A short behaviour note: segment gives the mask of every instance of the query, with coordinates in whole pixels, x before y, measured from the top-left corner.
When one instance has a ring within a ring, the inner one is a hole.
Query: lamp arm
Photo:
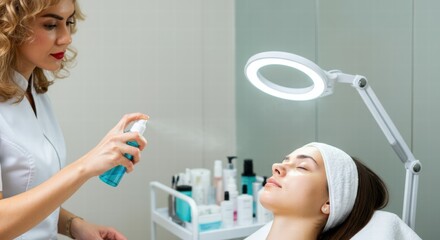
[[[405,165],[405,168],[409,170],[415,174],[418,174],[421,170],[421,165],[419,161],[415,159],[415,158],[408,146],[405,142],[389,116],[382,105],[371,87],[368,83],[366,78],[362,76],[356,75],[353,81],[352,86],[356,89],[373,116],[376,121],[383,132],[389,143],[400,159]]]
[[[338,82],[348,83],[348,79],[352,79],[351,84],[356,89],[369,110],[378,124],[385,136],[387,140],[405,166],[406,170],[405,190],[404,197],[402,220],[413,229],[415,228],[415,218],[417,202],[418,182],[418,175],[421,171],[421,164],[419,160],[416,160],[414,156],[405,142],[377,97],[371,87],[370,87],[366,78],[362,76],[356,75],[355,76],[341,73],[339,73],[337,77]]]

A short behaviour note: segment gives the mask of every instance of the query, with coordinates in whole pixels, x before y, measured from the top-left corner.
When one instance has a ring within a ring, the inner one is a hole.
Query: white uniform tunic
[[[0,102],[0,165],[2,178],[3,192],[3,197],[6,198],[22,193],[31,189],[50,178],[64,166],[66,154],[64,139],[60,128],[53,113],[50,101],[47,94],[37,94],[32,85],[32,93],[34,100],[36,111],[36,116],[29,101],[25,97],[20,103],[13,103],[17,99],[12,99],[6,102]],[[52,214],[31,230],[16,239],[57,239],[57,228],[59,208],[52,213]],[[27,90],[28,82],[22,75],[15,73],[14,80],[23,90]]]

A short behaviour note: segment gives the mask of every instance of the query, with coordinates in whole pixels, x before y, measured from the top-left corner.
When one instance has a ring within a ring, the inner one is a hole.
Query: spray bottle
[[[107,171],[98,177],[102,180],[102,181],[113,187],[117,187],[122,178],[126,171],[126,169],[123,165],[119,165]],[[144,132],[146,127],[147,120],[137,120],[132,126],[129,131],[132,132],[137,132],[141,134],[141,136]],[[128,141],[127,144],[135,147],[139,147],[139,144],[135,141]],[[124,156],[128,159],[133,161],[133,156],[129,154],[125,153],[124,152]]]

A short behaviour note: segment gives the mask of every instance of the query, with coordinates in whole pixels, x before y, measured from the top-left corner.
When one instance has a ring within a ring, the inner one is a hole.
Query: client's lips
[[[274,185],[277,187],[282,188],[280,184],[272,177],[268,179],[266,183],[267,186],[267,184]]]
[[[50,55],[59,60],[63,58],[64,56],[64,52],[60,52],[58,53],[50,54]]]

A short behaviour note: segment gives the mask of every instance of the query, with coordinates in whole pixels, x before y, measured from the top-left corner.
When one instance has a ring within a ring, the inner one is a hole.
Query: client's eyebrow
[[[56,19],[62,21],[60,20],[64,20],[64,18],[63,17],[53,13],[50,13],[46,14],[40,17],[52,18]],[[74,16],[75,14],[75,12],[74,12],[67,18],[70,18]]]
[[[313,160],[313,162],[317,165],[318,165],[316,160],[312,157],[308,155],[301,154],[296,156],[298,157],[296,158],[301,159],[309,159]]]

